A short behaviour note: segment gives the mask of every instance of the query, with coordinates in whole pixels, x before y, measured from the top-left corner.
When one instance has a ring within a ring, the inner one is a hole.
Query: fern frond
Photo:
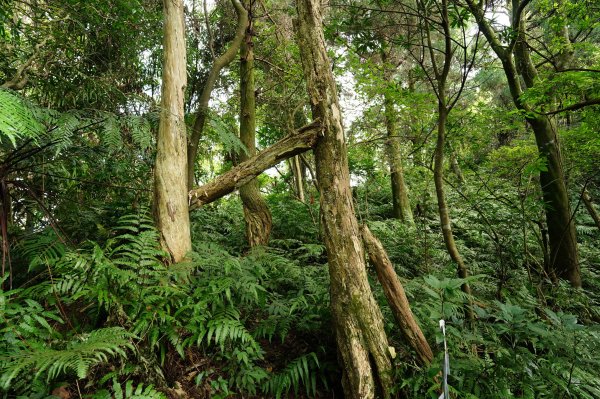
[[[96,393],[91,396],[92,399],[162,399],[166,399],[166,395],[156,390],[152,384],[146,385],[141,383],[135,387],[132,380],[126,382],[124,387],[115,379],[113,379],[112,389],[114,393],[114,397],[108,390],[102,390]]]
[[[35,107],[27,102],[19,96],[11,91],[0,88],[0,134],[0,143],[3,138],[7,138],[15,147],[18,138],[27,138],[36,139],[45,132],[45,128],[39,117],[36,113]]]
[[[297,358],[288,364],[285,369],[278,373],[273,375],[262,387],[264,393],[272,395],[279,399],[283,394],[288,394],[292,388],[297,396],[300,387],[304,385],[307,396],[316,396],[316,386],[317,376],[316,371],[319,367],[318,359],[314,351]]]
[[[102,142],[106,149],[110,152],[115,152],[119,150],[123,147],[123,144],[121,132],[121,127],[119,121],[114,114],[109,114],[103,124],[102,135]]]
[[[24,372],[34,372],[35,378],[45,372],[48,380],[52,380],[63,374],[70,373],[76,374],[78,378],[85,378],[90,367],[99,363],[106,362],[112,356],[126,357],[125,349],[133,349],[131,342],[133,335],[119,327],[111,327],[97,330],[73,340],[63,349],[53,349],[40,345],[32,346],[26,350],[19,351],[8,358],[7,362],[2,364],[2,374],[0,378],[0,387],[7,389],[15,378]]]

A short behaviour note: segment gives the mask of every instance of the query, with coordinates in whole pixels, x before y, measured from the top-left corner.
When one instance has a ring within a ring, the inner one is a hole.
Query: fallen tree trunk
[[[319,119],[312,123],[299,129],[296,134],[287,136],[281,140],[249,159],[241,163],[212,181],[189,192],[190,202],[190,210],[194,209],[216,200],[244,185],[259,175],[265,170],[277,164],[282,161],[311,149],[315,144],[322,129]]]
[[[382,287],[387,300],[391,308],[395,318],[401,330],[402,335],[406,341],[416,351],[420,363],[425,366],[429,365],[433,358],[433,353],[429,344],[423,334],[412,312],[404,290],[382,245],[379,241],[370,231],[365,224],[361,228],[361,233],[370,261],[375,268],[378,279]]]

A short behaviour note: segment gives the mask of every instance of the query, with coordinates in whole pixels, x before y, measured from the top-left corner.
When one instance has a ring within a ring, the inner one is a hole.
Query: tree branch
[[[192,210],[216,200],[242,186],[259,175],[265,170],[277,164],[281,161],[304,152],[312,148],[315,144],[322,130],[321,121],[317,120],[310,124],[299,129],[296,134],[287,136],[271,146],[249,159],[241,163],[212,181],[189,192],[190,204],[190,210]]]

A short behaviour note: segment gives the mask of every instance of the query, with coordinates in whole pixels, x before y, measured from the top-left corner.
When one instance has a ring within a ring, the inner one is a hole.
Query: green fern
[[[143,151],[145,151],[153,146],[153,136],[149,120],[147,118],[138,116],[129,116],[124,121],[130,133],[134,143]]]
[[[102,135],[102,143],[109,152],[110,153],[115,152],[119,150],[123,147],[123,143],[120,123],[114,114],[108,114],[103,124]]]
[[[123,358],[127,356],[125,349],[133,349],[131,342],[133,336],[122,328],[118,327],[111,327],[97,330],[77,338],[68,343],[64,349],[53,349],[39,344],[10,355],[9,359],[2,365],[2,374],[0,378],[0,387],[8,389],[11,383],[16,377],[24,372],[33,372],[34,378],[38,378],[43,373],[47,375],[47,380],[52,380],[63,374],[73,373],[79,378],[85,378],[90,367],[100,363],[107,362],[110,356],[118,356]]]
[[[317,376],[316,370],[320,368],[318,358],[314,352],[309,353],[301,356],[289,363],[284,370],[271,376],[267,382],[262,385],[263,393],[272,395],[279,398],[293,389],[297,397],[300,386],[304,385],[307,395],[312,396],[316,396]]]
[[[43,124],[40,120],[39,115],[34,106],[26,102],[23,98],[8,90],[0,89],[0,133],[4,133],[0,137],[0,143],[4,135],[15,147],[16,145],[16,140],[20,138],[29,138],[36,139],[45,132],[45,128]]]
[[[112,389],[115,394],[111,394],[108,390],[101,390],[90,397],[93,399],[166,399],[166,395],[156,390],[152,384],[148,385],[141,383],[135,388],[131,380],[127,381],[123,390],[122,385],[115,379],[113,379]]]

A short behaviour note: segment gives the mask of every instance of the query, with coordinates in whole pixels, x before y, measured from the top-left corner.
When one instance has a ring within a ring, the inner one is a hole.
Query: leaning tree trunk
[[[548,271],[551,275],[569,280],[572,286],[581,288],[581,281],[578,258],[576,233],[563,171],[557,138],[551,122],[545,117],[528,120],[535,134],[539,153],[547,160],[547,170],[540,171],[540,182],[546,207],[546,219],[548,231],[550,254],[550,267]]]
[[[200,187],[191,190],[189,194],[191,208],[194,209],[211,202],[241,187],[250,181],[255,178],[265,170],[276,165],[280,162],[313,148],[317,139],[318,134],[322,130],[320,122],[317,120],[287,136],[280,140],[276,143],[236,166],[212,181]]]
[[[433,352],[414,316],[411,309],[403,287],[399,280],[391,262],[379,240],[374,236],[366,225],[361,226],[362,237],[366,247],[370,262],[374,267],[379,281],[382,286],[386,298],[406,343],[414,349],[418,357],[419,362],[424,366],[429,366],[433,359]]]
[[[340,110],[335,84],[326,50],[322,27],[320,0],[297,0],[298,21],[297,34],[313,117],[321,119],[323,125],[322,136],[317,143],[314,150],[320,194],[321,218],[324,242],[327,249],[330,279],[331,311],[343,377],[344,394],[349,398],[374,398],[378,393],[385,397],[390,397],[391,377],[391,364],[388,344],[381,313],[371,291],[366,272],[365,255],[358,224],[354,211],[350,186],[348,163]]]
[[[186,53],[184,17],[182,0],[164,0],[164,59],[161,100],[161,111],[158,134],[155,170],[155,216],[163,247],[168,251],[175,262],[181,261],[191,249],[190,225],[188,208],[186,130],[184,119],[184,91],[186,84]]]
[[[240,49],[241,56],[240,63],[240,88],[241,100],[240,123],[240,139],[247,149],[247,153],[242,152],[239,157],[241,161],[245,161],[256,154],[255,133],[255,87],[253,41],[253,25],[251,15],[251,7],[252,1],[244,0],[244,6],[248,14],[248,22],[245,36]],[[253,179],[241,187],[239,191],[243,206],[246,230],[246,236],[250,247],[268,244],[270,234],[272,227],[272,217],[267,205],[260,192],[258,179]]]

